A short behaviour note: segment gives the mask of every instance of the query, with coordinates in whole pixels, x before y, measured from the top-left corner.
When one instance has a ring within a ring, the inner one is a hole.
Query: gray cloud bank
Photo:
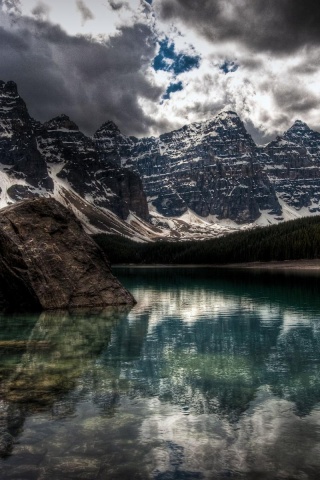
[[[215,42],[236,41],[255,51],[269,51],[279,55],[295,51],[301,47],[308,46],[320,45],[320,3],[316,0],[205,0],[155,0],[158,11],[164,20],[181,19],[208,39]]]
[[[50,7],[44,3],[40,1],[36,4],[36,6],[32,9],[32,13],[37,19],[42,20],[47,18],[49,14],[50,10]]]
[[[230,51],[229,41],[235,42],[234,57],[227,60],[239,63],[239,71],[226,75],[217,68],[203,72],[200,67],[193,75],[183,79],[184,91],[173,94],[167,105],[160,103],[166,87],[157,86],[150,67],[157,52],[156,40],[153,27],[141,20],[118,29],[117,33],[104,43],[88,37],[68,35],[59,25],[53,25],[48,19],[48,0],[39,0],[32,11],[33,17],[22,17],[20,0],[0,0],[0,80],[16,80],[21,96],[25,99],[32,117],[44,121],[63,112],[68,115],[89,135],[104,122],[110,119],[117,123],[124,133],[140,136],[170,130],[182,123],[207,118],[226,106],[236,110],[246,123],[257,142],[265,142],[284,130],[297,118],[301,118],[317,130],[320,96],[308,81],[314,74],[313,86],[317,82],[320,56],[320,31],[319,27],[320,4],[310,0],[172,0],[153,0],[152,8],[167,24],[179,20],[208,39],[213,48],[212,65],[225,63],[224,51]],[[83,22],[92,19],[93,15],[86,0],[71,0],[77,3]],[[115,12],[129,5],[125,0],[108,0],[109,7]],[[269,109],[254,99],[259,95],[271,100]],[[273,70],[274,58],[280,66],[279,72]],[[143,99],[148,100],[149,115],[143,105]],[[217,44],[219,52],[216,58],[214,51]],[[294,56],[295,62],[286,61]]]
[[[147,133],[150,127],[154,124],[154,120],[145,114],[139,103],[139,98],[145,98],[157,103],[163,92],[146,78],[145,72],[155,54],[156,47],[152,32],[146,25],[136,24],[131,27],[124,27],[106,43],[99,43],[90,38],[70,36],[58,26],[37,18],[22,17],[15,14],[8,15],[2,11],[0,15],[0,80],[16,80],[21,95],[25,100],[32,116],[43,121],[61,113],[67,113],[87,133],[91,133],[104,122],[109,119],[115,121],[124,132],[138,135]],[[0,9],[5,3],[0,0]]]
[[[247,84],[252,86],[249,93],[243,84],[228,94],[228,82],[225,82],[225,101],[235,107],[240,115],[245,117],[249,129],[257,142],[269,141],[278,133],[289,127],[294,120],[302,117],[314,128],[318,128],[316,113],[320,106],[320,96],[314,88],[310,88],[310,78],[319,73],[320,43],[320,3],[315,0],[155,0],[154,5],[157,13],[164,22],[180,22],[204,38],[221,53],[225,45],[230,53],[230,44],[234,50],[234,59],[239,59],[239,70],[247,76]],[[269,98],[271,108],[267,109],[257,105],[259,112],[254,113],[255,104],[251,102],[257,94]],[[280,70],[272,69],[276,61]],[[251,122],[251,118],[255,118],[255,125]],[[224,97],[220,94],[219,101]],[[206,106],[200,105],[202,109]]]

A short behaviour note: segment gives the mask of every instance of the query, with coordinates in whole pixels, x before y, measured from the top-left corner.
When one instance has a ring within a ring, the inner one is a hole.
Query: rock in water
[[[24,201],[0,210],[0,278],[7,305],[14,309],[63,309],[83,307],[103,307],[109,305],[134,304],[135,300],[132,296],[111,273],[109,264],[103,253],[84,231],[80,223],[71,212],[54,199],[43,198]]]

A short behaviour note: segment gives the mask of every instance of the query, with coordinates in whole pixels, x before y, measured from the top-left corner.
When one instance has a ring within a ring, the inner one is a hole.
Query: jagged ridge
[[[110,210],[123,219],[127,218],[131,211],[147,221],[148,209],[140,178],[137,174],[125,169],[111,161],[106,162],[98,153],[94,142],[83,134],[75,123],[66,115],[61,115],[43,124],[32,119],[24,102],[18,94],[17,87],[14,82],[0,82],[0,162],[8,167],[2,170],[18,181],[10,186],[6,192],[12,200],[19,200],[33,196],[54,194],[53,189],[54,185],[51,173],[67,182],[72,189],[85,199],[89,199],[94,205]]]
[[[231,219],[238,223],[247,223],[256,221],[261,216],[261,212],[270,217],[272,221],[279,221],[287,217],[293,218],[304,207],[303,215],[319,212],[320,191],[319,172],[320,134],[313,131],[301,121],[297,121],[284,135],[265,147],[258,147],[246,130],[243,123],[236,113],[231,111],[223,111],[213,119],[200,123],[195,123],[156,138],[148,138],[138,139],[122,135],[117,127],[110,129],[99,129],[95,136],[98,147],[107,156],[117,158],[123,166],[136,170],[142,177],[151,208],[166,217],[182,215],[190,209],[200,216],[213,220]]]
[[[72,209],[77,205],[79,217],[86,223],[85,211],[90,212],[89,217],[104,218],[97,222],[104,225],[112,218],[111,224],[118,224],[110,213],[116,214],[120,221],[126,220],[132,225],[120,227],[126,233],[143,229],[148,238],[171,235],[180,238],[196,237],[203,238],[208,235],[225,233],[225,229],[255,224],[276,223],[282,220],[319,212],[320,192],[319,166],[320,150],[320,133],[312,131],[305,123],[298,121],[282,136],[264,147],[257,147],[236,112],[225,111],[205,122],[198,122],[159,136],[140,139],[123,135],[112,121],[104,123],[91,139],[85,136],[67,115],[61,115],[43,124],[31,118],[14,82],[0,82],[0,199],[0,207],[14,201],[39,195],[54,196],[67,204],[71,197]],[[159,229],[138,222],[139,217],[146,221],[150,218],[144,189],[148,197],[152,223]],[[91,209],[98,209],[94,215]]]

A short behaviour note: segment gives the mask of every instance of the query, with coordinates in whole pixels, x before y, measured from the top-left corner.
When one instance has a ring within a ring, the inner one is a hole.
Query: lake
[[[228,270],[204,268],[118,268],[113,271],[138,300],[131,312],[124,308],[92,312],[46,312],[39,315],[0,315],[0,478],[25,480],[106,479],[118,480],[269,479],[320,479],[320,277],[318,273]]]

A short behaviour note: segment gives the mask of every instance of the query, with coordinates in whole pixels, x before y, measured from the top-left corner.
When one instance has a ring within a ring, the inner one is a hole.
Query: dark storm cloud
[[[36,18],[40,20],[45,19],[48,15],[50,11],[50,7],[44,3],[40,1],[41,2],[38,2],[36,6],[32,9],[32,13]]]
[[[210,40],[214,42],[236,41],[255,51],[268,51],[278,54],[292,52],[306,45],[320,45],[320,2],[316,0],[199,0],[157,0],[156,6],[164,20],[180,19]]]
[[[86,21],[94,19],[94,16],[90,9],[87,6],[83,1],[84,0],[76,0],[76,5],[82,17],[82,20],[84,24]]]
[[[18,14],[21,13],[21,4],[20,0],[0,0],[0,9],[4,8],[7,12],[12,13]]]
[[[146,133],[155,122],[144,113],[139,103],[139,98],[145,98],[157,103],[164,91],[152,85],[145,75],[145,70],[155,56],[156,47],[152,32],[147,26],[140,24],[123,28],[104,45],[89,38],[70,36],[58,26],[47,22],[21,16],[14,22],[6,15],[0,13],[0,79],[16,81],[21,95],[27,103],[31,115],[42,121],[46,120],[61,113],[67,113],[86,133],[91,133],[109,118],[115,121],[124,132],[137,135]]]
[[[29,51],[29,46],[28,44],[23,37],[7,30],[0,26],[0,51],[6,49],[8,49],[19,52],[23,55]],[[1,69],[1,64],[0,67]]]
[[[273,134],[269,136],[267,136],[249,120],[244,122],[245,127],[248,133],[250,134],[257,145],[260,145],[268,143],[273,140],[275,136]]]
[[[296,75],[296,74],[305,76],[306,75],[312,75],[319,71],[320,59],[320,53],[319,48],[310,49],[306,54],[302,53],[299,58],[297,63],[294,65],[289,67],[289,75]]]
[[[306,89],[301,86],[294,87],[292,84],[291,86],[281,85],[283,86],[274,88],[274,99],[279,107],[283,110],[288,113],[293,113],[300,114],[308,112],[314,108],[319,108],[320,99]]]
[[[256,71],[261,71],[261,70],[263,67],[263,61],[260,59],[256,58],[252,56],[248,56],[247,58],[242,58],[241,61],[241,67],[245,67],[248,70],[253,72]]]
[[[127,6],[127,3],[122,1],[110,0],[108,0],[108,2],[111,8],[116,11],[121,9],[125,6]]]

